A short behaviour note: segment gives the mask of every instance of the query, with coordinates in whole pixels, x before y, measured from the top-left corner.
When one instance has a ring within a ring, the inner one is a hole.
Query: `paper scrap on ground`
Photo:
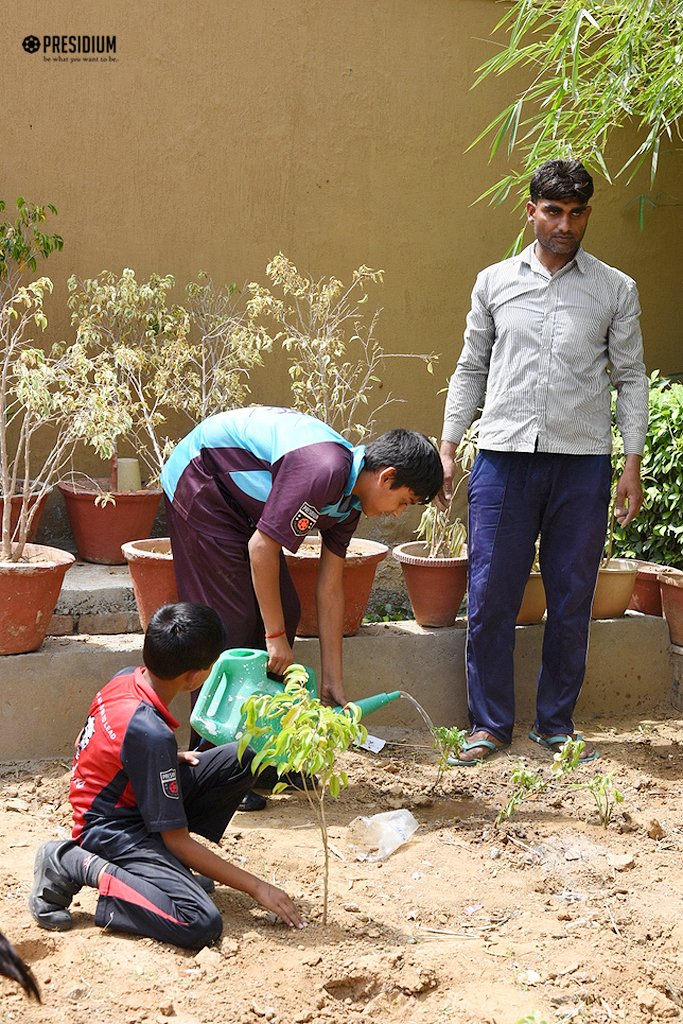
[[[386,744],[386,741],[377,737],[376,737],[369,734],[364,742],[356,744],[355,745],[363,749],[373,753],[377,753],[381,751]]]

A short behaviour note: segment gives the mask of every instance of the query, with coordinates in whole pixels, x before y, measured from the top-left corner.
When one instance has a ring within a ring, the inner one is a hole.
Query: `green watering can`
[[[268,653],[262,650],[238,648],[225,651],[218,658],[200,692],[191,715],[191,725],[196,732],[207,740],[217,745],[237,741],[242,734],[245,720],[242,708],[247,699],[254,694],[276,694],[284,692],[284,684],[270,679],[267,674]],[[361,718],[401,697],[400,690],[387,693],[380,693],[352,702],[361,709]],[[308,675],[306,686],[312,697],[318,697],[314,670],[306,667]],[[252,746],[258,750],[265,744],[267,736],[254,739]]]

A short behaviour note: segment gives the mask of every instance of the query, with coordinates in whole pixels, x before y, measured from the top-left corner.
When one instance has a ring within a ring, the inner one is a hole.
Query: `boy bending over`
[[[203,684],[224,645],[224,628],[218,615],[208,606],[180,603],[161,607],[150,620],[143,648],[144,667],[117,674],[95,697],[76,745],[70,788],[74,822],[71,841],[45,842],[36,853],[34,886],[28,905],[39,926],[59,932],[71,928],[70,901],[84,884],[99,889],[95,923],[102,927],[147,936],[187,948],[199,948],[220,938],[223,918],[207,894],[215,881],[247,893],[291,927],[301,928],[305,924],[287,893],[236,866],[192,838],[191,831],[217,844],[253,779],[250,767],[253,752],[248,748],[240,764],[234,743],[195,753],[179,753],[173,730],[179,726],[167,707],[178,693],[194,691]]]

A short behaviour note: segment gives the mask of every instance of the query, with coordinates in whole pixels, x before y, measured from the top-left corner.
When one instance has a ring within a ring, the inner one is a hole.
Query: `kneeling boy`
[[[213,889],[212,880],[247,893],[293,928],[305,925],[287,893],[232,864],[191,837],[191,831],[217,844],[252,781],[250,749],[239,763],[234,743],[197,753],[179,753],[173,731],[178,725],[167,707],[177,694],[201,687],[224,646],[224,629],[218,614],[206,606],[180,602],[160,608],[150,620],[143,648],[144,667],[117,675],[96,695],[76,746],[70,789],[74,820],[72,840],[45,842],[36,853],[34,886],[28,905],[38,925],[49,930],[67,930],[72,924],[68,908],[74,894],[85,884],[99,889],[95,922],[102,927],[148,936],[186,948],[199,948],[216,940],[222,932],[222,916],[205,892]]]

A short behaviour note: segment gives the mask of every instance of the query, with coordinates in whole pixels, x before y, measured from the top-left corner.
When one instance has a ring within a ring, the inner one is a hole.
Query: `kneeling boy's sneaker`
[[[205,893],[212,894],[216,889],[215,881],[209,877],[195,872],[191,872],[193,879]]]
[[[36,854],[34,870],[34,885],[28,901],[29,908],[33,917],[41,927],[48,930],[61,931],[71,929],[72,919],[68,909],[74,894],[80,890],[81,884],[72,880],[61,864],[59,857],[60,851],[71,846],[71,842],[50,841],[41,845]]]

